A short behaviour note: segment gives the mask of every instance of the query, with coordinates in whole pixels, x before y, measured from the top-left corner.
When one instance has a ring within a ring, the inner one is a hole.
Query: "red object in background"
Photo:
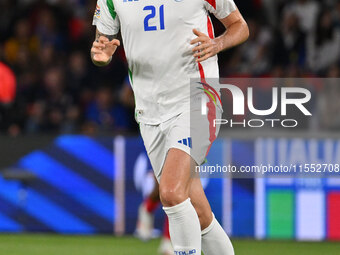
[[[167,216],[165,216],[165,218],[163,230],[163,238],[169,239],[170,240],[169,225],[169,221]]]
[[[75,41],[79,40],[84,33],[85,31],[85,25],[86,25],[83,20],[75,18],[73,18],[69,23],[69,36],[71,37],[73,41]]]
[[[147,198],[144,202],[144,203],[146,207],[147,212],[151,213],[155,213],[154,212],[159,206],[160,205],[160,201],[154,201],[150,198]]]
[[[16,81],[15,76],[11,69],[7,66],[4,64],[0,62],[0,103],[4,103],[6,104],[11,103],[15,99],[16,89]]]
[[[328,194],[327,201],[327,209],[328,215],[327,220],[328,218],[327,226],[328,232],[327,230],[327,235],[328,239],[333,240],[340,240],[340,192],[331,192]]]

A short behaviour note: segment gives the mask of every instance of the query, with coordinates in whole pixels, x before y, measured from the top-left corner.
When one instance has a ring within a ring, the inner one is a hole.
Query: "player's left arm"
[[[209,58],[214,56],[220,52],[231,48],[236,46],[244,42],[248,39],[249,35],[249,29],[247,24],[238,9],[229,14],[226,18],[220,19],[226,29],[225,33],[220,36],[216,38],[212,39],[207,35],[201,32],[196,29],[193,29],[193,33],[198,37],[191,41],[191,44],[194,45],[198,44],[198,46],[194,47],[192,51],[197,62],[201,62],[206,60]]]

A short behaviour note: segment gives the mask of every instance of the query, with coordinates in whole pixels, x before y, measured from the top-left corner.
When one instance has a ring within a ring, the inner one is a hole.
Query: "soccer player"
[[[206,255],[230,255],[234,253],[231,242],[219,223],[215,219],[203,190],[200,180],[192,174],[194,167],[202,164],[220,129],[213,124],[214,119],[220,118],[222,113],[218,92],[212,90],[206,82],[206,78],[218,78],[217,53],[233,47],[247,40],[249,33],[248,26],[232,0],[98,0],[93,23],[97,27],[96,38],[91,49],[92,62],[98,66],[109,65],[113,55],[120,43],[116,36],[120,29],[128,62],[130,78],[136,101],[136,119],[140,126],[141,134],[159,185],[161,202],[164,210],[168,216],[171,240],[176,255],[201,254],[201,250]],[[215,99],[209,99],[207,104],[208,116],[198,116],[201,111],[199,102],[193,109],[191,103],[204,96],[204,90]],[[209,12],[216,16],[226,28],[226,32],[215,39]],[[200,78],[203,85],[191,96],[190,78]],[[199,121],[199,125],[191,125],[191,116],[196,116]]]

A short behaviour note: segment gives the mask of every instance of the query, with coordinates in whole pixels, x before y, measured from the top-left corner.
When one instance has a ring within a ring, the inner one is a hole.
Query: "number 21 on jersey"
[[[164,18],[164,5],[161,5],[157,11],[156,7],[155,6],[149,5],[150,6],[145,6],[143,10],[149,12],[149,14],[145,17],[144,22],[144,31],[155,31],[159,28],[157,26],[150,26],[149,23],[150,20],[155,18],[157,13],[158,10],[159,13],[159,27],[160,30],[164,30],[165,29]]]

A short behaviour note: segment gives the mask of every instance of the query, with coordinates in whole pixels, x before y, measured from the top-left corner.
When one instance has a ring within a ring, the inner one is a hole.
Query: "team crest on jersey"
[[[96,8],[94,14],[95,17],[99,19],[100,17],[100,7],[97,3]]]

